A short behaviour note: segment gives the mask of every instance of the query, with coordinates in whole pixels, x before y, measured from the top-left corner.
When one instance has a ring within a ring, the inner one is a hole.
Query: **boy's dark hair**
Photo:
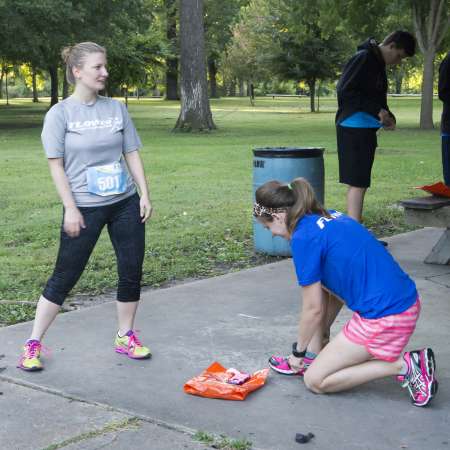
[[[409,32],[400,30],[396,30],[385,37],[381,45],[388,45],[394,43],[397,48],[403,49],[408,57],[414,56],[416,49],[416,40],[414,36]]]

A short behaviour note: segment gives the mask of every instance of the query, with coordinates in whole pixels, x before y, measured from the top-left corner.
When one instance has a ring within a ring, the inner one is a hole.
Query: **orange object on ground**
[[[450,188],[443,183],[442,182],[438,182],[433,184],[418,187],[415,189],[420,189],[430,193],[437,196],[450,197]]]
[[[228,370],[216,361],[198,376],[196,376],[186,382],[184,386],[184,392],[194,395],[211,398],[215,398],[233,400],[245,400],[248,394],[260,388],[264,385],[270,369],[263,369],[253,373],[248,381],[240,385],[231,384],[226,381],[230,378],[230,374],[226,372]]]

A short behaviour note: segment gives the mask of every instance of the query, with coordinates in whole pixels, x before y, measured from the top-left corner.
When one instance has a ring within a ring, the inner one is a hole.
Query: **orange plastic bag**
[[[262,369],[251,374],[250,379],[241,385],[237,385],[226,383],[229,376],[226,372],[227,369],[217,362],[214,362],[198,376],[196,376],[186,382],[184,386],[184,392],[194,395],[211,398],[215,398],[233,400],[245,400],[248,394],[260,388],[264,385],[270,369]]]
[[[420,189],[430,193],[437,196],[450,197],[450,188],[443,183],[442,182],[438,182],[433,184],[418,187],[415,189]]]

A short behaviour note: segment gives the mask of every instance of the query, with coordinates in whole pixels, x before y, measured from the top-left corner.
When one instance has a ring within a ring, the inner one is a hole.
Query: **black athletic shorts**
[[[339,182],[355,187],[367,188],[370,187],[371,177],[371,173],[377,142],[376,128],[358,128],[344,127],[337,125],[337,148],[339,163]]]

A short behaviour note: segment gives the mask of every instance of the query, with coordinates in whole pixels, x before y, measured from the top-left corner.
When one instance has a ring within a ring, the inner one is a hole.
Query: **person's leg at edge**
[[[346,201],[347,199],[347,214],[355,220],[361,223],[362,221],[362,214],[365,194],[368,188],[364,188],[352,186],[348,186]]]
[[[442,136],[441,141],[442,139],[442,158],[443,174],[444,182],[449,188],[450,186],[450,136]]]

